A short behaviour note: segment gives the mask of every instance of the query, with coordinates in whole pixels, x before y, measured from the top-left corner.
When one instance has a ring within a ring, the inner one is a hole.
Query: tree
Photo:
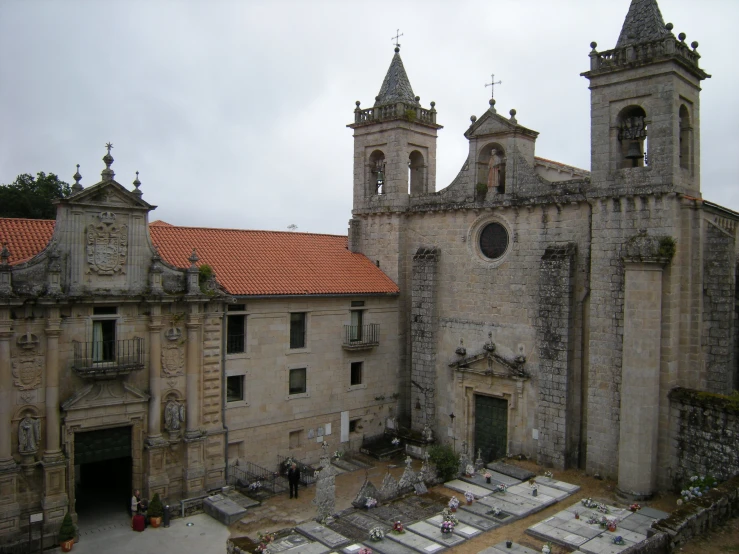
[[[53,203],[55,199],[68,197],[71,192],[70,186],[65,182],[61,181],[54,173],[46,174],[40,171],[35,178],[29,174],[22,174],[17,177],[14,182],[8,185],[0,185],[0,217],[39,219],[54,219],[56,215],[56,207]]]

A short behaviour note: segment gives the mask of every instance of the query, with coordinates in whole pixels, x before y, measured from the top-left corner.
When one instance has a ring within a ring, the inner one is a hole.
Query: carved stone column
[[[201,353],[201,346],[199,338],[199,332],[202,324],[197,313],[197,305],[193,305],[193,311],[186,325],[187,331],[186,380],[186,404],[187,408],[186,427],[186,434],[190,439],[200,435],[200,393],[201,367],[202,358]]]
[[[12,382],[10,358],[10,341],[12,334],[10,327],[9,309],[0,307],[0,537],[11,536],[20,530],[20,507],[17,500],[18,466],[12,457],[11,444],[11,418]]]
[[[149,325],[149,335],[150,351],[149,372],[150,398],[149,403],[148,426],[148,441],[150,444],[161,441],[161,423],[160,419],[161,405],[161,332],[162,326],[161,319],[161,305],[156,305],[151,307],[151,319]]]

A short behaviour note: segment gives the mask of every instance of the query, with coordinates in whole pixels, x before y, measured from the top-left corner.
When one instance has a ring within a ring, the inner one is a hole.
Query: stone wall
[[[540,357],[538,381],[539,386],[537,412],[539,431],[537,463],[561,468],[577,463],[578,455],[577,441],[569,448],[568,436],[580,428],[576,421],[568,421],[567,414],[571,367],[569,362],[572,346],[572,315],[576,244],[570,243],[563,246],[551,246],[546,249],[540,263],[540,274],[536,342]]]
[[[706,368],[706,390],[717,393],[729,393],[736,387],[732,343],[733,338],[735,283],[735,249],[733,236],[710,222],[706,222],[705,243],[703,261],[704,296],[703,309],[703,339]]]
[[[739,474],[739,397],[714,394],[682,388],[675,388],[669,393],[672,415],[675,421],[672,439],[677,458],[677,464],[674,474],[675,487],[683,487],[690,476],[711,474],[720,480]]]
[[[413,414],[412,429],[422,430],[426,424],[434,428],[436,395],[435,361],[436,361],[435,351],[437,268],[440,253],[436,248],[418,248],[413,258],[411,300],[411,378],[412,382],[411,401]],[[415,409],[420,406],[421,412]]]

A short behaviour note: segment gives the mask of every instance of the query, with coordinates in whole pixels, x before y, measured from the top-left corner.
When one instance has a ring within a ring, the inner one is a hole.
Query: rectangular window
[[[92,352],[93,362],[110,362],[115,361],[116,343],[116,320],[111,319],[93,321]]]
[[[246,305],[244,304],[233,304],[227,306],[227,311],[246,311]]]
[[[307,314],[303,312],[299,313],[290,313],[290,349],[305,348],[306,344],[306,328]]]
[[[289,395],[302,394],[307,392],[307,372],[306,368],[289,369]]]
[[[350,385],[353,386],[362,384],[363,374],[363,362],[352,362],[351,366]]]
[[[353,310],[349,313],[351,314],[350,341],[362,341],[363,310]]]
[[[352,306],[350,307],[362,307],[366,304],[365,303],[364,301],[351,301],[350,305]]]
[[[227,354],[231,354],[244,353],[246,350],[246,315],[229,315],[227,318]]]
[[[237,375],[235,376],[227,376],[227,402],[244,401],[244,385],[245,375]]]

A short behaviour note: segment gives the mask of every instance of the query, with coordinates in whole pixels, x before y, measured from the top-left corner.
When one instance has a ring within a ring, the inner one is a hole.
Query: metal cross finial
[[[107,142],[105,146],[107,149],[109,155],[112,148],[113,148],[113,144],[111,142]]]
[[[494,86],[497,84],[502,84],[502,80],[500,80],[496,82],[494,79],[494,74],[491,74],[491,83],[487,84],[485,84],[486,87],[489,86],[491,87],[491,98],[494,98]]]
[[[395,41],[395,45],[397,49],[398,48],[400,47],[398,40],[400,36],[403,36],[403,34],[399,33],[399,29],[397,29],[396,32],[396,36],[392,37],[391,36],[391,40]]]

